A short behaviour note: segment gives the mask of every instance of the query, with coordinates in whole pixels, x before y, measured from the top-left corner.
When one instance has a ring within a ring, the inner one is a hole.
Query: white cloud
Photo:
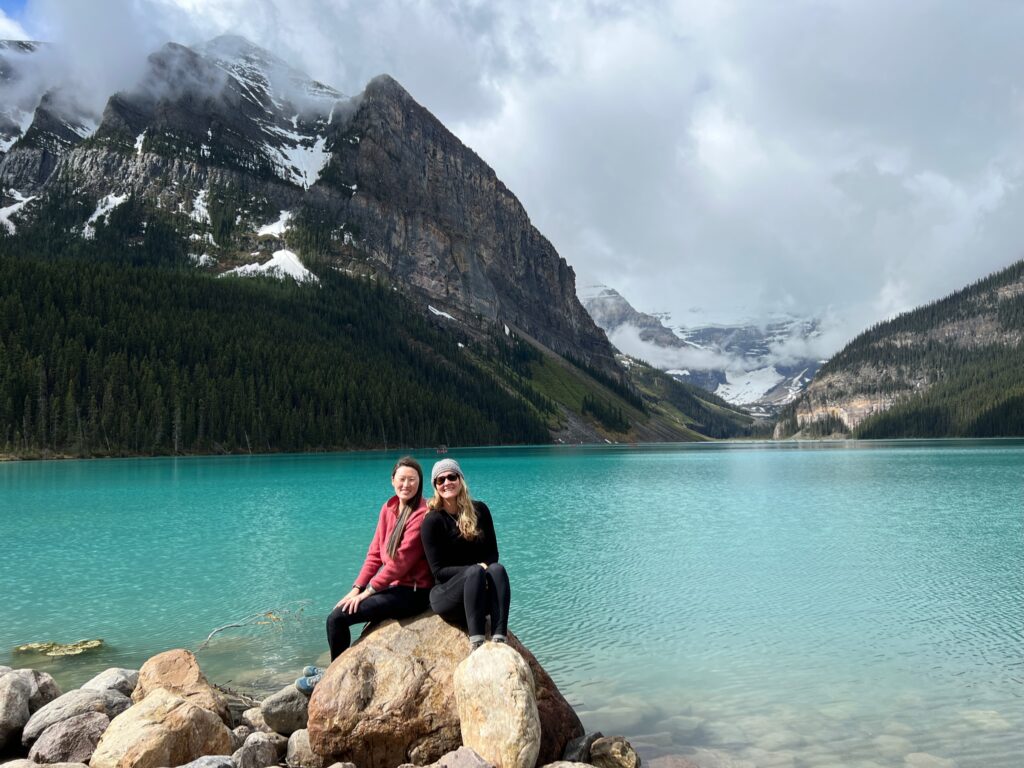
[[[25,30],[19,23],[12,19],[0,8],[0,39],[21,40],[30,39],[28,34]]]

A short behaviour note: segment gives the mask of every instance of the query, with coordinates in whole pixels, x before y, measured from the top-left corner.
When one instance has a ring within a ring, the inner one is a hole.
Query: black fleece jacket
[[[420,535],[428,563],[436,583],[441,584],[461,573],[465,566],[480,563],[491,564],[498,562],[499,556],[492,518],[488,506],[481,501],[473,501],[478,520],[479,538],[472,540],[462,538],[454,517],[442,509],[428,511],[421,526]]]

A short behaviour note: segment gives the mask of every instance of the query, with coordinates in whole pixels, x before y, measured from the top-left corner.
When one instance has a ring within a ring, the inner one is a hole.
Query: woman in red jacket
[[[355,624],[380,621],[389,618],[405,618],[425,611],[429,605],[429,594],[433,581],[421,541],[420,530],[427,508],[422,496],[423,476],[421,465],[412,457],[402,457],[394,466],[391,479],[395,495],[382,506],[375,534],[370,544],[364,564],[351,590],[339,601],[327,620],[327,632],[332,661],[350,646],[351,640],[350,627]],[[310,693],[322,677],[323,669],[307,666],[295,684],[303,692]]]

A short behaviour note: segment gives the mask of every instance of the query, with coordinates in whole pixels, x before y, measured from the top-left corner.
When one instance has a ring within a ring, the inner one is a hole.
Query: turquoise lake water
[[[489,502],[514,590],[510,627],[531,648],[591,729],[627,735],[647,759],[679,753],[719,766],[1007,767],[1024,765],[1024,444],[1021,440],[818,444],[727,444],[641,447],[478,449],[455,451],[475,496]],[[13,463],[0,464],[0,664],[47,669],[68,689],[108,666],[134,666],[168,647],[197,648],[213,629],[270,610],[280,618],[221,631],[197,654],[209,678],[241,688],[267,692],[293,679],[302,665],[327,658],[322,619],[356,577],[397,453],[382,453]],[[63,661],[9,653],[17,643],[97,637],[107,644],[101,652]]]

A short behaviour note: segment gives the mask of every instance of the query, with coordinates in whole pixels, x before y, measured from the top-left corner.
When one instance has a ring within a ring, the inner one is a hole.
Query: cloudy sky
[[[191,44],[227,31],[244,35],[346,93],[357,93],[374,74],[389,72],[491,165],[523,202],[532,219],[577,272],[579,287],[601,282],[617,289],[642,311],[670,311],[678,324],[765,318],[778,313],[826,317],[831,329],[821,353],[829,353],[864,326],[943,295],[1024,256],[1024,4],[1011,2],[824,0],[813,2],[537,0],[363,0],[0,0],[0,35],[59,41],[72,53],[75,69],[98,92],[123,85],[147,52],[168,39]]]

